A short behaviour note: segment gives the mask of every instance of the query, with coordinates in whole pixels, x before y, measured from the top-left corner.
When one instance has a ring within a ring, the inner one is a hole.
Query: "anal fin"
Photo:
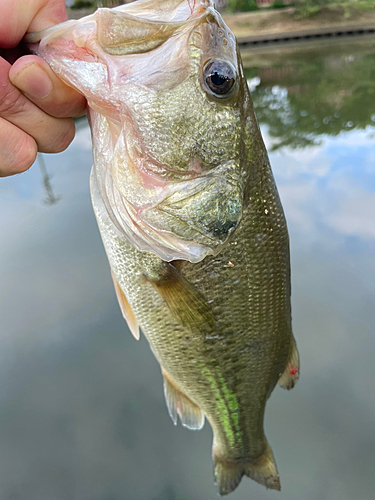
[[[124,293],[118,283],[112,272],[111,272],[115,290],[119,305],[124,318],[127,322],[129,328],[132,334],[136,340],[140,340],[140,335],[139,326],[137,320],[131,307]]]
[[[292,335],[288,358],[285,369],[283,373],[280,377],[278,381],[278,385],[283,388],[289,390],[293,388],[299,378],[300,371],[299,356],[295,340]]]
[[[177,424],[177,416],[179,416],[182,425],[192,430],[200,430],[204,425],[205,418],[201,409],[186,396],[175,384],[163,369],[162,372],[164,379],[164,392],[169,415],[176,426]]]

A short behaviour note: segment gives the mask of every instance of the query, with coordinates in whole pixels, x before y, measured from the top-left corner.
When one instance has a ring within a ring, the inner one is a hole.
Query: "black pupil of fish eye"
[[[235,82],[235,74],[233,68],[229,64],[222,61],[212,61],[205,66],[204,73],[204,78],[205,82],[208,87],[214,94],[222,96],[228,93],[232,88]]]
[[[225,84],[227,79],[226,79],[224,75],[220,74],[219,73],[215,71],[211,76],[211,82],[216,86],[221,86]]]

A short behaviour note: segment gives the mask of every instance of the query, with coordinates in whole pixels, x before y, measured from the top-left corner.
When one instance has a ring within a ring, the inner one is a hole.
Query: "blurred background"
[[[254,13],[230,13],[226,10],[249,10],[255,5],[244,0],[221,5],[225,18],[239,36],[248,81],[288,221],[291,241],[293,314],[294,330],[301,356],[301,379],[291,393],[276,388],[267,406],[265,428],[281,474],[282,493],[268,491],[246,478],[229,498],[267,500],[372,500],[375,456],[374,342],[375,306],[375,45],[371,25],[375,4],[361,1],[329,6],[312,0],[280,10],[258,4]],[[211,430],[207,424],[199,433],[172,424],[165,405],[160,370],[143,335],[137,343],[128,331],[116,301],[108,264],[91,207],[88,182],[92,159],[90,135],[85,118],[77,121],[77,136],[66,152],[56,155],[40,155],[29,172],[0,181],[0,436],[0,499],[5,500],[215,500],[217,496],[213,484],[211,454]],[[321,29],[323,25],[336,35],[305,38],[288,35],[288,26],[292,32]],[[357,33],[337,35],[354,23]],[[330,9],[336,12],[327,22]]]

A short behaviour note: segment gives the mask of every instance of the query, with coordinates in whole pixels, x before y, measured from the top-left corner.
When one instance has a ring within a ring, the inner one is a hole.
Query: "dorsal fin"
[[[172,381],[169,375],[162,368],[162,372],[164,379],[164,390],[166,402],[169,414],[175,425],[177,425],[177,415],[180,418],[182,425],[192,430],[200,430],[204,425],[205,417],[199,406],[192,402],[190,398],[178,388],[174,381]]]
[[[124,318],[127,322],[129,328],[132,334],[136,340],[140,340],[140,335],[139,326],[137,320],[133,311],[125,295],[114,276],[113,272],[111,272],[115,290],[119,305]]]

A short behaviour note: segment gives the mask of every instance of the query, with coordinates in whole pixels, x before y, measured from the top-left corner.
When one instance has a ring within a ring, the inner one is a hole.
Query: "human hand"
[[[56,153],[66,149],[74,137],[75,129],[73,121],[70,117],[81,116],[85,113],[86,103],[84,97],[63,83],[52,71],[44,60],[34,55],[18,56],[23,54],[21,41],[26,33],[40,30],[67,20],[67,15],[64,0],[1,0],[0,35],[0,59],[0,176],[7,176],[26,171],[34,162],[37,152]]]

